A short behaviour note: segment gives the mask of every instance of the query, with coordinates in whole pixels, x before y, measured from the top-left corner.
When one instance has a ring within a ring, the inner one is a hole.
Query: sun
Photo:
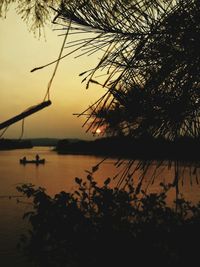
[[[100,134],[101,133],[101,129],[99,127],[96,131],[96,134]]]

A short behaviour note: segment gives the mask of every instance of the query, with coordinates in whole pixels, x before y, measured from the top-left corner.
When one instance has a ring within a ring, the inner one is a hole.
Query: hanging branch
[[[0,130],[1,130],[8,127],[9,126],[21,120],[22,120],[28,116],[32,115],[34,113],[38,112],[38,111],[43,109],[44,108],[49,106],[50,104],[51,106],[51,101],[49,100],[44,102],[43,102],[37,105],[32,107],[16,116],[8,120],[1,123],[0,126]]]

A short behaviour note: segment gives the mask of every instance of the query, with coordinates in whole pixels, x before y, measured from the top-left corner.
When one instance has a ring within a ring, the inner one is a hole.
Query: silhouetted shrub
[[[30,184],[25,184],[16,188],[22,193],[33,200],[33,210],[28,212],[24,216],[31,224],[31,230],[21,238],[20,245],[23,250],[30,259],[38,266],[140,266],[173,266],[178,263],[178,266],[193,266],[198,258],[198,243],[200,231],[199,225],[200,219],[200,204],[195,206],[183,199],[176,200],[176,208],[167,206],[166,201],[167,192],[172,185],[161,184],[162,189],[160,193],[155,193],[147,194],[143,191],[137,192],[129,179],[126,188],[122,189],[110,187],[110,179],[105,180],[104,184],[101,188],[94,180],[91,172],[88,172],[87,180],[86,182],[79,178],[74,179],[79,188],[71,194],[63,191],[51,198],[42,187],[37,188]]]

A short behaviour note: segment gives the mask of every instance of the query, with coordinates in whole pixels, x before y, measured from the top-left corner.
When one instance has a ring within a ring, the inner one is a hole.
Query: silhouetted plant
[[[52,17],[55,16],[56,12],[51,8],[57,8],[62,0],[8,0],[1,0],[0,3],[0,17],[6,16],[6,14],[10,6],[15,3],[15,7],[17,12],[21,17],[28,25],[30,30],[36,33],[37,29],[39,32],[39,36],[41,33],[41,31],[47,23],[47,22],[51,21]]]
[[[178,210],[166,205],[166,194],[171,187],[161,184],[162,192],[148,194],[141,190],[137,191],[134,187],[131,180],[129,179],[125,190],[110,187],[110,179],[106,179],[103,186],[98,186],[92,176],[92,172],[88,172],[87,181],[77,178],[75,179],[78,189],[72,193],[68,193],[63,191],[53,197],[48,196],[43,188],[37,188],[30,184],[25,184],[17,188],[17,190],[33,200],[33,209],[23,216],[30,222],[32,227],[28,234],[22,237],[20,244],[27,256],[39,266],[134,266],[139,263],[141,267],[147,264],[153,266],[173,266],[177,264],[181,266],[188,266],[193,264],[198,257],[196,241],[199,240],[200,204],[195,206],[183,199],[178,200]]]
[[[77,39],[67,43],[66,48],[70,49],[69,54],[79,51],[78,56],[94,54],[98,51],[100,59],[94,68],[80,74],[86,82],[86,89],[92,84],[97,84],[108,90],[96,103],[78,115],[87,115],[84,125],[89,124],[88,129],[95,133],[97,129],[102,127],[106,134],[121,136],[137,137],[150,136],[154,138],[160,137],[173,141],[183,137],[198,138],[200,133],[200,125],[199,121],[200,109],[199,73],[200,57],[199,49],[200,23],[199,19],[200,9],[200,0],[170,0],[166,1],[156,0],[132,0],[128,1],[120,0],[105,0],[101,1],[83,0],[75,0],[67,1],[63,0],[58,10],[58,16],[61,27],[70,27],[69,34],[77,33]],[[178,161],[175,165],[179,165]]]
[[[96,33],[95,37],[83,37],[67,45],[71,47],[76,47],[75,51],[83,49],[83,54],[91,54],[103,50],[103,55],[95,68],[84,73],[88,87],[90,83],[99,83],[95,79],[99,71],[105,73],[106,77],[102,85],[108,88],[108,93],[92,107],[91,118],[93,118],[92,127],[95,129],[102,125],[107,125],[108,132],[128,134],[132,136],[142,135],[146,133],[154,137],[161,136],[172,140],[180,136],[188,136],[197,137],[199,133],[199,55],[198,45],[199,41],[199,21],[200,5],[198,0],[178,0],[160,1],[156,0],[130,1],[116,0],[92,1],[75,1],[63,1],[59,9],[58,17],[67,25],[68,21],[72,21],[71,31],[75,32]]]

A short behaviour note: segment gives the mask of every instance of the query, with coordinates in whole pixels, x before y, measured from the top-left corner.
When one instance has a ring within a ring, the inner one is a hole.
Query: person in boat
[[[38,154],[35,156],[37,162],[38,161],[39,161],[40,158]]]
[[[25,155],[22,159],[23,162],[26,162],[26,158]]]

